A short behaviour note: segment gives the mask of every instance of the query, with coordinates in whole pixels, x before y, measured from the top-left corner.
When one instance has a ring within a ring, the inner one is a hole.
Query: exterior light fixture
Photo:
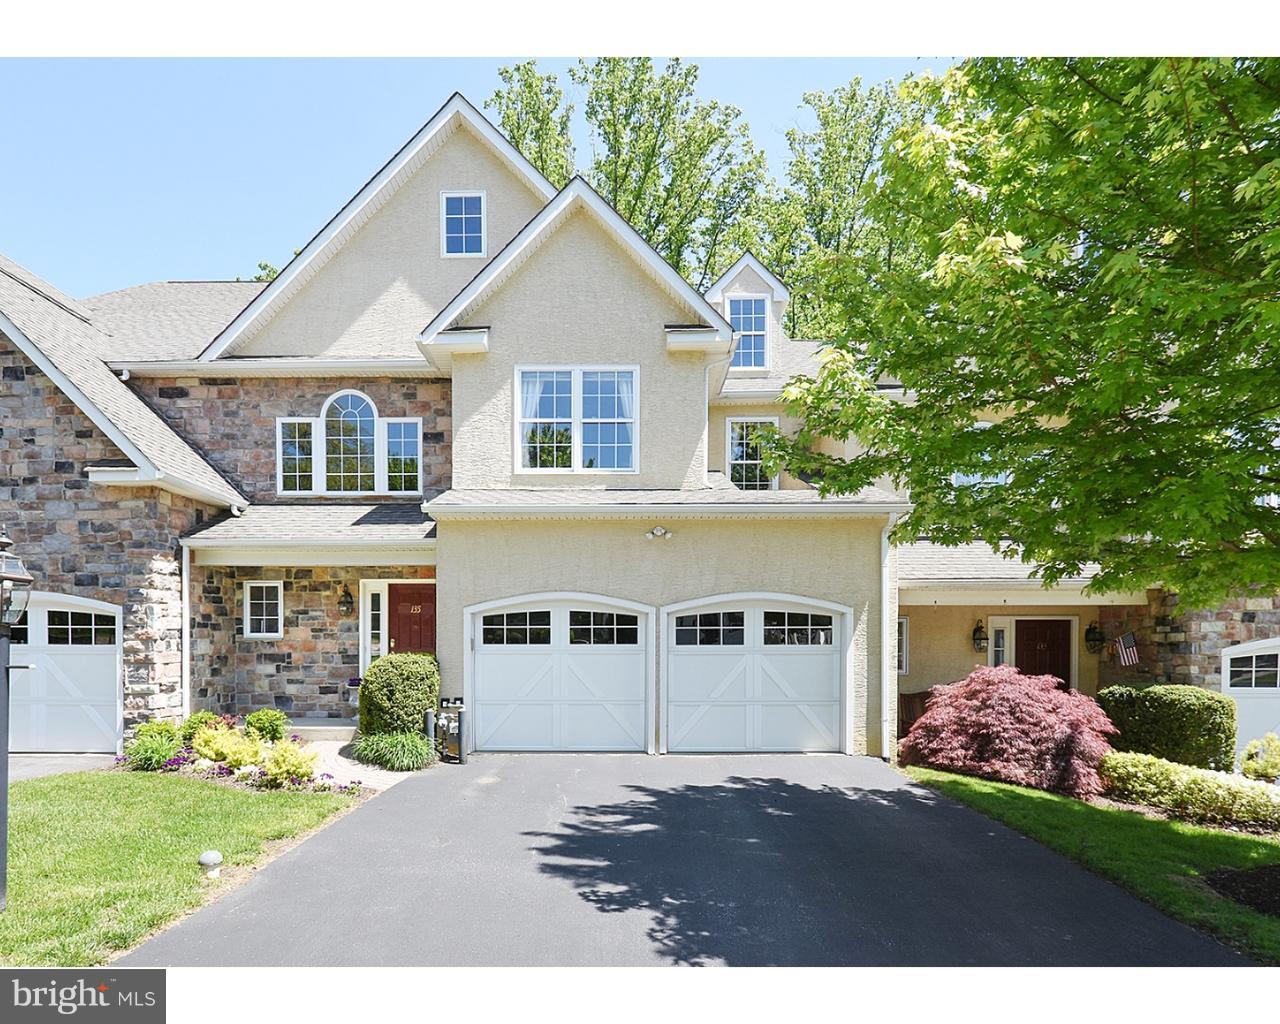
[[[988,650],[989,638],[981,619],[978,619],[971,635],[974,652],[984,652]]]
[[[341,616],[348,616],[352,614],[354,607],[354,600],[348,586],[344,584],[343,589],[338,601],[338,609]]]
[[[1086,629],[1084,637],[1087,649],[1091,653],[1100,653],[1106,645],[1106,638],[1105,634],[1096,621],[1092,621]]]
[[[659,538],[669,540],[675,535],[672,532],[659,525],[650,530],[644,535],[646,540],[652,540]]]
[[[9,666],[10,628],[20,621],[27,607],[34,580],[19,557],[11,553],[13,542],[4,529],[0,527],[0,912],[7,907],[8,799],[10,669],[26,666]]]

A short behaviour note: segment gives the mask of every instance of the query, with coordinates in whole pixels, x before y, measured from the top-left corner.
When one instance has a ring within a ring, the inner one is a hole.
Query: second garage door
[[[471,617],[474,648],[473,705],[474,748],[481,751],[645,751],[649,745],[651,648],[648,639],[649,613],[638,606],[618,606],[591,599],[560,598],[543,600],[525,599],[506,605],[476,609]]]
[[[758,751],[835,751],[841,748],[842,670],[846,616],[834,607],[817,606],[783,598],[759,599],[711,599],[696,606],[672,609],[667,616],[666,749],[673,752]]]

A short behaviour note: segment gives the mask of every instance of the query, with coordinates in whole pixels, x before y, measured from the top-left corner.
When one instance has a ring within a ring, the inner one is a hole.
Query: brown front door
[[[436,590],[434,585],[420,584],[393,584],[388,587],[389,621],[389,651],[394,652],[435,652],[436,642],[435,598]]]
[[[1071,621],[1064,619],[1017,619],[1015,625],[1015,651],[1017,667],[1026,675],[1052,675],[1062,680],[1065,688],[1069,688],[1071,675]]]

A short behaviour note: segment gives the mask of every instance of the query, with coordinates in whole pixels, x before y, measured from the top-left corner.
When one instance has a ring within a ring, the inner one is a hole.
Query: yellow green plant
[[[273,788],[309,781],[313,778],[317,754],[303,750],[301,745],[291,740],[282,740],[275,743],[268,751],[262,766],[263,775],[261,784]]]
[[[256,764],[262,759],[262,746],[260,742],[234,730],[210,726],[205,726],[197,731],[193,740],[192,747],[197,756],[224,763],[233,770],[249,765]]]

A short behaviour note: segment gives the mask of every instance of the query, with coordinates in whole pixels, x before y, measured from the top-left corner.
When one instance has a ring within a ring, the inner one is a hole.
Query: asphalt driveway
[[[148,942],[120,962],[130,965],[771,965],[892,964],[923,965],[1228,965],[1246,962],[1221,944],[1174,921],[1038,844],[915,785],[877,760],[829,755],[718,756],[548,755],[476,755],[467,766],[442,766],[399,784],[264,868],[251,881]]]

